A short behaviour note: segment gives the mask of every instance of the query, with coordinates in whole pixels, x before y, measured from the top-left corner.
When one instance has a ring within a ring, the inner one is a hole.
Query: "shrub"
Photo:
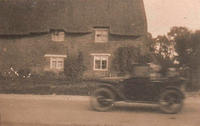
[[[42,81],[40,80],[44,81],[48,81],[57,79],[58,75],[55,73],[51,71],[44,71],[46,72],[36,73],[32,73],[30,79],[35,80],[39,80]]]
[[[115,55],[115,56],[112,62],[114,63],[112,63],[113,65],[113,69],[119,72],[121,75],[128,74],[132,73],[134,70],[134,69],[133,65],[136,64],[144,64],[150,61],[150,60],[149,56],[144,56],[140,54],[140,49],[132,46],[130,47],[121,47],[116,50]]]
[[[17,71],[11,67],[8,69],[6,69],[2,70],[1,75],[2,75],[2,79],[7,80],[14,80],[19,79],[19,77]]]
[[[19,78],[29,78],[31,74],[31,70],[29,68],[26,68],[18,70],[18,73],[17,71]]]
[[[0,80],[4,80],[4,77],[2,72],[0,72]]]
[[[66,79],[73,82],[80,81],[82,78],[83,74],[86,69],[86,67],[84,65],[83,60],[84,62],[83,56],[81,52],[79,52],[78,56],[70,56],[65,60],[64,73],[66,77]]]

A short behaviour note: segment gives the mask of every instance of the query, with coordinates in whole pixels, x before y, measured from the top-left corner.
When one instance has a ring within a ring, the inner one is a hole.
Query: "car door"
[[[145,86],[145,79],[143,78],[131,78],[124,81],[124,93],[129,100],[143,100],[144,98],[144,96],[145,92],[144,94]]]
[[[126,97],[130,100],[139,101],[155,101],[159,95],[160,91],[160,85],[161,87],[160,81],[153,81],[149,79],[151,78],[131,78],[124,81],[124,93]]]
[[[149,80],[146,84],[145,82],[145,86],[143,98],[145,101],[156,101],[159,96],[160,92],[160,88],[161,84],[160,81],[154,80]]]

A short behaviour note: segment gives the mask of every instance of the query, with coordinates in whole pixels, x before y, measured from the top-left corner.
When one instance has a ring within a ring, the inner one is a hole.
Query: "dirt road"
[[[89,104],[89,98],[80,96],[57,96],[51,95],[47,96],[35,95],[8,95],[0,94],[0,104],[1,126],[200,126],[200,97],[192,97],[186,98],[184,107],[182,112],[178,114],[173,115],[160,113],[157,106],[151,105],[142,105],[132,104],[118,103],[113,111],[107,112],[96,112],[90,109]]]

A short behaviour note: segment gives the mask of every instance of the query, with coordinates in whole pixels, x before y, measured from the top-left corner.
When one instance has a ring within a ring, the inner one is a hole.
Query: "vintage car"
[[[96,85],[94,89],[92,90],[91,95],[91,103],[90,101],[91,106],[94,110],[101,111],[107,111],[111,109],[114,105],[114,103],[120,101],[131,102],[144,103],[157,104],[160,106],[160,110],[165,113],[172,114],[178,113],[182,109],[183,105],[184,95],[183,86],[184,79],[179,77],[162,77],[154,78],[147,76],[143,77],[139,76],[141,77],[132,77],[117,82],[112,80],[101,80],[95,81]]]

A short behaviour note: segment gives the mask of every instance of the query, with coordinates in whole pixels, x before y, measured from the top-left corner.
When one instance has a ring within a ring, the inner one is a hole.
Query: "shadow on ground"
[[[113,109],[113,111],[118,111],[123,112],[121,111],[126,112],[135,112],[150,113],[161,113],[159,107],[151,106],[140,106],[136,105],[138,106],[115,106]]]
[[[152,104],[148,105],[146,105],[140,104],[142,105],[138,104],[140,105],[137,104],[136,106],[133,102],[133,104],[131,103],[132,104],[126,103],[128,104],[124,103],[122,104],[118,104],[114,105],[114,107],[110,110],[108,111],[111,112],[128,112],[128,113],[130,112],[135,113],[133,112],[140,113],[162,113],[159,108],[159,106],[155,105],[150,105]],[[90,111],[96,111],[92,109],[90,105],[88,107],[89,112]]]

